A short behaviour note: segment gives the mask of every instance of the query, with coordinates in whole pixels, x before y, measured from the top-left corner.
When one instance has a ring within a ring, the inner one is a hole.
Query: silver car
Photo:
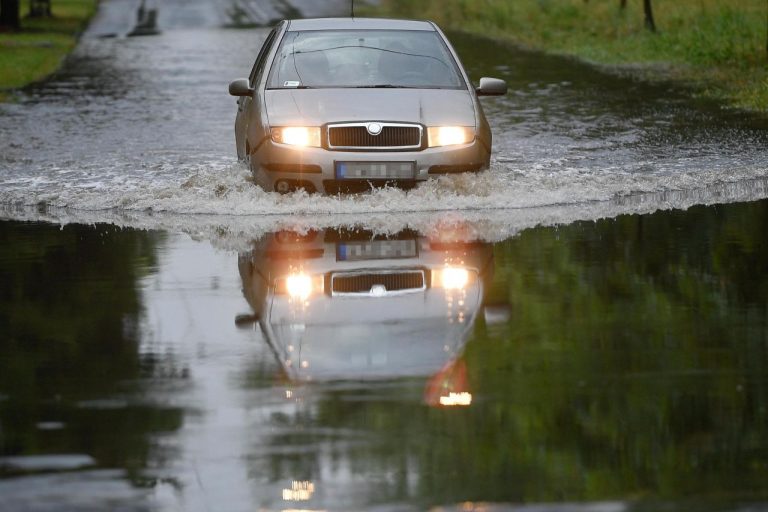
[[[386,183],[409,187],[434,175],[479,171],[488,168],[493,137],[477,96],[506,94],[505,81],[483,77],[478,88],[473,87],[455,52],[439,28],[433,22],[356,18],[284,20],[270,32],[257,57],[249,78],[236,80],[229,85],[229,93],[239,97],[235,131],[238,158],[248,162],[257,183],[267,190],[284,193],[299,189],[329,193],[359,190]]]
[[[240,315],[236,321],[242,327],[258,326],[290,379],[296,381],[385,379],[408,376],[425,376],[437,373],[448,363],[461,355],[478,314],[486,315],[483,306],[484,293],[493,278],[493,245],[477,241],[459,241],[450,236],[453,232],[425,237],[409,230],[383,237],[360,229],[329,229],[298,234],[287,230],[271,234],[253,242],[253,248],[237,256],[245,296],[254,315]]]

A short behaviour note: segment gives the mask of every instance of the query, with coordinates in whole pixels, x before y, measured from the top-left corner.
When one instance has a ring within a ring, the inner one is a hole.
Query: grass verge
[[[96,0],[51,0],[52,16],[48,18],[28,18],[29,4],[28,0],[21,0],[21,31],[0,33],[0,101],[8,100],[12,90],[43,79],[58,69],[63,59],[74,47],[81,32],[96,9]]]
[[[527,47],[572,56],[619,71],[652,79],[669,79],[694,84],[703,95],[724,99],[740,108],[768,112],[768,2],[764,0],[666,0],[653,2],[657,33],[645,30],[642,1],[628,0],[626,8],[621,9],[619,0],[454,0],[382,0],[378,7],[369,7],[370,14],[435,20],[443,27],[505,39]]]

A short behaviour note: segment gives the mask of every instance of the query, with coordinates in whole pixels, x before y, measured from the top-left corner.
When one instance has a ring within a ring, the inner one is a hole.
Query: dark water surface
[[[494,243],[473,239],[474,227],[455,218],[427,233],[410,230],[385,236],[349,229],[268,233],[239,252],[212,248],[209,243],[166,232],[139,231],[98,224],[57,226],[7,221],[0,223],[0,510],[187,510],[191,511],[316,510],[599,510],[719,511],[768,509],[768,243],[768,200],[522,230],[518,236]],[[307,275],[307,281],[285,282],[290,275]]]

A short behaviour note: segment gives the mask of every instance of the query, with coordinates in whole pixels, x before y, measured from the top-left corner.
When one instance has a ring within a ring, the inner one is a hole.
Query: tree
[[[7,29],[16,30],[20,28],[19,16],[20,6],[19,0],[0,0],[0,30]]]
[[[620,0],[620,8],[622,11],[626,9],[627,1],[628,0]]]
[[[652,0],[644,0],[645,25],[647,29],[652,32],[656,32],[656,27],[653,15],[652,6]]]

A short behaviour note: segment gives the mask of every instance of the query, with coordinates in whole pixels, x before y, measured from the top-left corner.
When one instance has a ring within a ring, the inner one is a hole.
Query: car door
[[[248,128],[254,116],[258,116],[259,112],[254,112],[254,96],[258,95],[258,90],[253,96],[241,96],[237,101],[238,109],[235,124],[235,132],[237,152],[238,158],[244,159],[248,156],[246,136],[248,132]],[[280,25],[278,25],[268,35],[255,61],[249,77],[249,85],[253,88],[257,88],[260,77],[264,68],[271,49],[274,44]]]

